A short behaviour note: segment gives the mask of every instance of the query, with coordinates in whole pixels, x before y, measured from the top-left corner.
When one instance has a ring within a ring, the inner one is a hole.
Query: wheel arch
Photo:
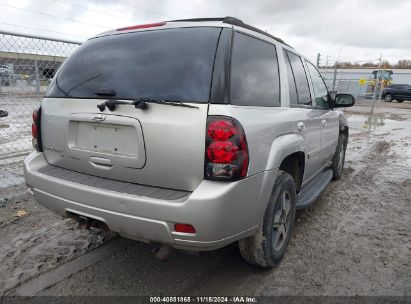
[[[269,156],[267,161],[266,170],[280,170],[289,173],[293,178],[295,182],[297,191],[298,192],[301,186],[305,167],[305,142],[304,137],[300,134],[286,134],[275,139],[272,144]]]
[[[271,146],[266,166],[266,170],[279,169],[284,159],[292,154],[299,152],[303,154],[305,159],[305,142],[304,137],[300,134],[286,134],[276,138],[273,142]]]
[[[345,116],[341,114],[339,117],[339,134],[342,133],[346,135],[348,139],[349,131],[349,127],[348,122]]]
[[[384,100],[386,96],[389,95],[391,96],[391,101],[394,100],[395,100],[395,94],[392,92],[386,92],[383,96]]]
[[[260,191],[264,194],[261,195],[262,200],[260,201],[257,222],[260,223],[263,217],[275,184],[277,178],[280,171],[284,171],[291,174],[291,176],[298,176],[299,182],[296,182],[296,187],[298,183],[301,186],[305,165],[305,144],[304,137],[300,134],[286,134],[276,138],[272,144],[266,166],[266,172],[274,172],[268,176],[267,180],[264,181]],[[298,165],[303,167],[298,171],[294,163],[294,162],[298,158]]]
[[[284,158],[279,168],[280,170],[288,173],[293,177],[296,188],[296,192],[298,193],[301,188],[302,184],[305,166],[305,156],[304,152],[300,151],[291,154]]]

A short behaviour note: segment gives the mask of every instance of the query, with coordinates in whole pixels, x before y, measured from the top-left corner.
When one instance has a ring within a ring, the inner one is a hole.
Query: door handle
[[[322,126],[325,127],[326,127],[328,123],[327,124],[327,120],[322,120]]]
[[[99,157],[97,157],[91,156],[93,157],[89,157],[89,161],[92,166],[99,168],[106,169],[110,169],[113,165],[110,159],[103,158]]]
[[[305,130],[305,124],[302,122],[298,122],[297,127],[298,131],[302,132],[303,131]]]

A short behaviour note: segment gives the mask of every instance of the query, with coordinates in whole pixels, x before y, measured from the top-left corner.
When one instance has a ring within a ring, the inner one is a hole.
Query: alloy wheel
[[[279,204],[276,205],[274,212],[273,232],[272,237],[272,246],[275,251],[279,251],[283,246],[286,240],[289,233],[291,220],[291,195],[287,190],[281,193]]]

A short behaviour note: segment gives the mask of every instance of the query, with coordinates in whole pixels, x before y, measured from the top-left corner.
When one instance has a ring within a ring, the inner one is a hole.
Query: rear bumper
[[[42,153],[34,152],[25,159],[24,166],[26,182],[31,187],[38,202],[50,209],[64,216],[70,213],[82,215],[105,222],[110,229],[125,237],[145,241],[152,241],[168,244],[176,248],[191,250],[211,250],[219,248],[242,238],[252,235],[257,230],[262,218],[261,210],[265,209],[275,178],[276,171],[266,171],[239,181],[227,183],[205,180],[188,196],[182,200],[164,200],[111,191],[57,178],[40,173],[40,169],[48,165]],[[193,234],[174,232],[174,223],[187,223],[193,225],[197,231]]]

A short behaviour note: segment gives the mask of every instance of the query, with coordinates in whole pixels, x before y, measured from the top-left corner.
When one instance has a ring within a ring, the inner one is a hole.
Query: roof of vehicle
[[[270,34],[269,33],[257,28],[245,23],[241,20],[237,18],[228,16],[227,17],[215,18],[198,18],[190,19],[172,20],[167,22],[200,22],[211,21],[220,22],[233,25],[247,29],[261,34],[269,37],[279,42],[288,46],[290,46],[281,39]]]
[[[387,86],[385,87],[388,88],[396,87],[403,86],[407,86],[407,87],[411,85],[407,84],[400,84],[394,83],[396,84],[390,84]]]
[[[227,17],[209,18],[180,19],[176,20],[172,20],[166,21],[163,25],[167,24],[168,25],[172,24],[173,25],[183,25],[187,26],[187,23],[193,23],[197,23],[197,25],[207,25],[211,26],[214,25],[225,26],[223,25],[230,26],[235,26],[243,28],[260,34],[271,38],[291,48],[293,48],[281,39],[270,34],[262,30],[245,23],[241,20],[237,18],[228,16]],[[129,28],[124,28],[105,32],[95,36],[98,37],[115,34],[119,34],[119,30],[131,32],[143,29],[148,30],[151,28],[143,26],[139,29],[139,28],[127,30]],[[154,30],[160,23],[152,25]]]

